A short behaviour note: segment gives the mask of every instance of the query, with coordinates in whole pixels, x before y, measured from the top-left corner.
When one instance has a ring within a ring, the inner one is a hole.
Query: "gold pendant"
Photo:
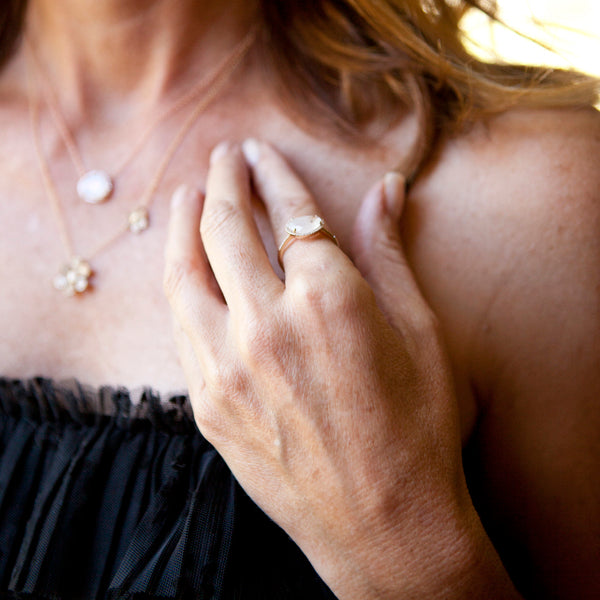
[[[147,208],[142,206],[134,210],[129,214],[128,223],[128,227],[131,232],[136,233],[140,233],[146,230],[149,226],[149,213]]]
[[[87,261],[79,257],[73,257],[68,263],[64,265],[53,280],[54,288],[62,292],[67,296],[73,296],[84,292],[89,289],[89,280],[93,273],[92,269]]]

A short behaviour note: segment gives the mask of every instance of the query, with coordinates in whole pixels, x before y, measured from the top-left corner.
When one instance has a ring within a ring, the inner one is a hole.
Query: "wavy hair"
[[[467,9],[477,9],[496,20],[496,0],[259,0],[263,21],[260,47],[265,66],[285,105],[301,119],[316,118],[350,136],[366,136],[367,129],[374,124],[383,127],[400,118],[407,110],[416,112],[420,121],[420,134],[410,162],[402,168],[410,181],[427,159],[438,136],[459,130],[464,125],[518,106],[541,108],[594,105],[598,98],[598,80],[574,71],[483,62],[466,51],[459,23]],[[0,64],[7,60],[19,37],[23,24],[26,0],[4,0],[0,8]]]

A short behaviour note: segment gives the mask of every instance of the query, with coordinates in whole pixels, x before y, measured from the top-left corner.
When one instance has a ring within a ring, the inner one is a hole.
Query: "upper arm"
[[[472,494],[483,521],[517,583],[537,597],[577,598],[600,597],[600,292],[600,112],[569,110],[508,115],[444,148],[433,172],[416,187],[406,217],[406,248],[426,297],[441,320],[457,375],[464,373],[477,398],[477,414],[469,422],[465,468]]]

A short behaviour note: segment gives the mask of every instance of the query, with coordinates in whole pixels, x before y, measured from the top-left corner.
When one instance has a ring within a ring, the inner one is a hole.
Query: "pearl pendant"
[[[103,202],[111,196],[114,187],[113,182],[109,175],[105,172],[100,170],[92,170],[84,174],[77,182],[77,192],[80,199],[91,204],[98,204]]]

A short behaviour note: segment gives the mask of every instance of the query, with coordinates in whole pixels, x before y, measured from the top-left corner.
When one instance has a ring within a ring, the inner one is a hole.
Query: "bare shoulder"
[[[573,326],[578,316],[572,312],[587,298],[592,303],[594,290],[589,277],[597,278],[600,247],[600,113],[592,109],[567,110],[513,111],[480,125],[442,146],[434,163],[413,189],[407,209],[405,228],[407,248],[424,291],[445,324],[450,343],[460,349],[462,362],[470,361],[483,396],[494,385],[500,371],[498,361],[516,358],[512,355],[502,358],[493,343],[501,343],[495,336],[516,334],[506,323],[493,321],[507,319],[522,331],[531,334],[528,328],[537,326],[533,314],[544,314],[542,304],[557,312],[569,310]],[[523,320],[517,323],[520,308]],[[486,353],[490,364],[485,367]]]
[[[479,181],[486,189],[472,187],[473,192],[486,196],[500,193],[498,201],[507,190],[517,192],[517,198],[504,198],[505,209],[510,210],[511,206],[518,212],[527,214],[529,206],[544,211],[577,205],[577,209],[596,209],[600,176],[598,165],[600,146],[600,112],[592,108],[577,110],[571,109],[538,111],[526,110],[509,112],[474,128],[470,132],[448,144],[448,161],[452,157],[463,162],[473,178],[485,171],[488,175]],[[529,202],[521,202],[523,194],[527,194]],[[445,175],[442,167],[440,176]]]
[[[424,292],[440,317],[452,353],[466,373],[477,398],[478,415],[472,430],[470,476],[473,493],[483,518],[513,577],[536,597],[543,591],[561,597],[593,597],[600,589],[600,579],[593,558],[600,534],[600,485],[595,474],[600,468],[600,411],[596,408],[600,392],[600,177],[600,113],[592,110],[512,111],[441,146],[437,161],[412,190],[405,223],[407,249]]]
[[[477,124],[464,134],[446,142],[439,149],[437,159],[415,190],[413,198],[420,202],[428,199],[445,203],[466,202],[478,215],[500,217],[496,212],[499,208],[506,217],[516,214],[520,223],[526,226],[545,219],[550,211],[561,208],[565,210],[576,206],[578,210],[597,210],[600,150],[600,112],[594,109],[565,110],[527,110],[509,112],[485,123]]]

